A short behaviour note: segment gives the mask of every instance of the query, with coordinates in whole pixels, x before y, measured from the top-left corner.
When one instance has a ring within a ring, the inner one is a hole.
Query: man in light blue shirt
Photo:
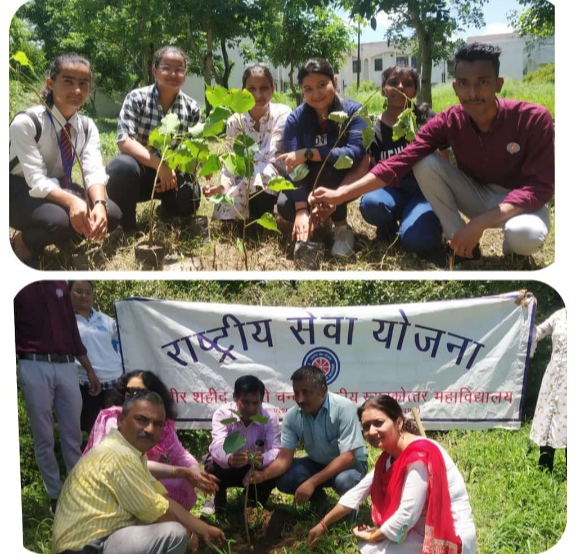
[[[276,486],[282,492],[294,495],[295,502],[300,504],[309,501],[318,509],[326,508],[325,487],[332,487],[340,496],[358,483],[367,472],[367,455],[355,404],[345,397],[328,392],[326,378],[320,369],[313,366],[304,366],[295,371],[291,377],[296,405],[286,413],[282,426],[280,451],[275,461],[262,471],[254,472],[250,482],[259,483],[276,477]],[[303,443],[307,456],[295,458],[294,454],[300,439]]]

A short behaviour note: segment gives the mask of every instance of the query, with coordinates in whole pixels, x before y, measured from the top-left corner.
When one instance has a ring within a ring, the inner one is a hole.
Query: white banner
[[[521,408],[528,366],[531,335],[536,303],[531,293],[521,302],[517,301],[519,293],[515,292],[500,296],[396,305],[322,308],[272,307],[184,302],[137,298],[115,302],[124,367],[127,372],[137,369],[154,371],[166,383],[177,405],[179,428],[210,428],[212,413],[220,404],[232,400],[233,383],[240,375],[255,374],[266,386],[265,401],[277,407],[280,418],[294,403],[290,375],[302,365],[316,365],[325,373],[329,390],[345,396],[360,405],[370,396],[384,393],[395,397],[407,412],[415,406],[426,429],[455,429],[520,428]]]

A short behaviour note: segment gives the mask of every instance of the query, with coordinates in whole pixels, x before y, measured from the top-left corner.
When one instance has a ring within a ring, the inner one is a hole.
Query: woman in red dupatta
[[[414,422],[404,418],[400,405],[391,396],[381,395],[369,399],[358,411],[365,437],[371,446],[383,450],[373,470],[353,489],[341,497],[338,504],[308,533],[308,544],[312,546],[318,538],[328,531],[328,526],[354,510],[369,495],[372,501],[372,517],[375,527],[359,524],[353,531],[360,541],[359,548],[362,554],[395,554],[420,552],[424,554],[474,554],[476,549],[475,529],[468,498],[462,477],[447,453],[435,442],[418,436],[418,431]]]

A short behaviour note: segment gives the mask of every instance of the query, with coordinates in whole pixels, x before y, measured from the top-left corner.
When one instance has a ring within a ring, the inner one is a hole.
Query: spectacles
[[[127,397],[132,396],[141,391],[143,391],[147,390],[146,388],[132,387],[126,387],[125,394]]]
[[[80,296],[87,296],[89,297],[93,295],[93,294],[92,290],[72,289],[71,293],[72,292]]]
[[[163,64],[158,66],[157,66],[160,71],[167,74],[173,73],[177,75],[181,76],[186,74],[186,67],[178,66],[180,67],[173,67],[169,65]]]

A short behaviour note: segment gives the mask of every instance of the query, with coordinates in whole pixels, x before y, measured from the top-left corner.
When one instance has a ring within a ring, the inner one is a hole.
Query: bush
[[[523,83],[548,83],[555,84],[555,63],[543,64],[538,70],[533,72],[529,73],[523,77]]]

